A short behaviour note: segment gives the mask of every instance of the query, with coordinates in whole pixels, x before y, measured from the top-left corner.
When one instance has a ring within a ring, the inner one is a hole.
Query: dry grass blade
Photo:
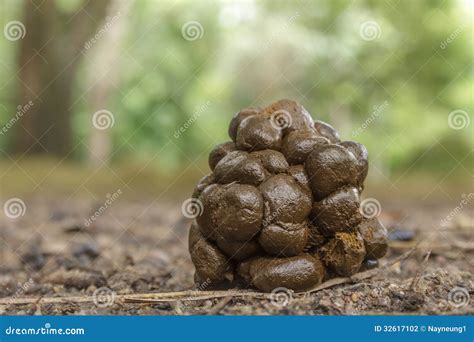
[[[215,315],[219,314],[221,310],[225,308],[228,303],[232,301],[233,297],[232,296],[229,296],[225,297],[221,300],[213,307],[206,313],[209,315]]]
[[[415,250],[416,250],[417,246],[415,247],[396,258],[392,260],[382,267],[358,273],[350,277],[346,277],[334,278],[329,280],[310,290],[304,293],[311,293],[323,290],[331,287],[348,283],[358,282],[359,281],[370,278],[385,270],[389,267],[397,263],[406,259],[412,255]]]
[[[432,251],[430,250],[429,250],[426,255],[422,263],[419,268],[415,277],[414,277],[412,282],[410,286],[410,290],[414,291],[416,288],[420,279],[426,268],[428,263],[428,260],[430,256]]]
[[[116,295],[115,299],[117,302],[138,303],[168,302],[179,301],[195,301],[219,298],[230,298],[224,305],[233,298],[238,297],[242,297],[258,299],[270,299],[271,294],[259,292],[244,290],[210,291],[202,291],[190,290],[186,291],[157,293],[141,293],[126,295]],[[310,290],[302,293],[311,293],[339,285],[356,282],[365,279],[370,278],[385,270],[389,267],[411,256],[417,247],[416,246],[409,251],[392,260],[382,267],[355,274],[353,277],[335,278],[325,282]],[[0,305],[42,304],[57,304],[86,303],[93,302],[93,296],[76,296],[72,297],[60,297],[6,298],[0,299]]]

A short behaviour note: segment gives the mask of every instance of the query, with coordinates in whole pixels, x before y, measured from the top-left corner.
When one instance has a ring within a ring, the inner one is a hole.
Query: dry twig
[[[257,299],[270,299],[272,294],[245,290],[207,291],[188,290],[188,291],[157,293],[142,293],[123,295],[116,295],[115,300],[119,302],[130,303],[146,303],[163,302],[186,301],[196,301],[219,298],[229,298],[228,302],[225,300],[221,301],[222,309],[232,298],[241,297]],[[370,270],[356,274],[350,277],[334,278],[325,282],[314,288],[300,294],[307,294],[316,292],[339,285],[357,282],[374,276],[384,271],[391,266],[410,257],[417,247],[413,248],[379,268]],[[0,299],[0,305],[42,304],[59,304],[82,303],[89,303],[93,302],[93,296],[73,296],[69,297],[51,297],[7,298]]]
[[[431,254],[431,250],[429,250],[426,255],[422,263],[418,269],[418,270],[415,277],[414,277],[410,286],[410,290],[413,291],[415,290],[418,284],[420,279],[426,268],[428,263],[428,260]]]
[[[225,307],[233,298],[232,296],[228,296],[226,297],[225,297],[220,301],[213,307],[209,310],[208,315],[215,315],[219,314],[221,310],[225,308]]]

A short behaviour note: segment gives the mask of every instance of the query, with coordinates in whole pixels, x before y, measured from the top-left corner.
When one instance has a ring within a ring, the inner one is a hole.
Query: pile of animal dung
[[[280,100],[264,108],[249,108],[236,113],[229,125],[230,141],[216,146],[209,155],[209,165],[212,171],[199,182],[193,194],[193,199],[201,209],[191,227],[189,237],[189,251],[196,269],[195,280],[199,287],[226,287],[241,283],[269,292],[280,286],[301,292],[315,287],[324,280],[338,276],[349,276],[361,270],[376,266],[387,250],[386,230],[376,217],[365,217],[360,209],[360,197],[368,171],[368,152],[362,144],[351,141],[341,141],[336,129],[321,121],[315,121],[303,106],[293,100]]]

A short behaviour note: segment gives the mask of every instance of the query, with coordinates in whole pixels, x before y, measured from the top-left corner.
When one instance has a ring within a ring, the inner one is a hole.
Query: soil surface
[[[159,302],[132,303],[123,300],[127,295],[172,292],[194,289],[193,276],[194,270],[187,251],[187,237],[190,221],[182,216],[180,201],[166,203],[142,198],[138,200],[118,198],[90,224],[85,223],[104,203],[78,199],[68,199],[58,196],[47,198],[41,197],[27,198],[25,215],[17,218],[1,217],[0,226],[0,314],[24,315],[43,314],[185,315],[192,314],[260,315],[393,314],[473,314],[473,269],[474,251],[472,210],[466,207],[452,218],[442,223],[454,209],[446,206],[419,207],[409,205],[385,207],[379,217],[391,234],[389,253],[380,261],[383,266],[417,245],[416,250],[407,258],[359,282],[349,282],[309,294],[280,293],[270,298],[260,298],[241,296],[226,296],[204,299],[188,298]]]

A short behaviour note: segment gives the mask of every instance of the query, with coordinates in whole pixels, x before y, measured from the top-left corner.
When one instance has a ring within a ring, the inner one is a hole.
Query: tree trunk
[[[14,147],[14,152],[21,154],[30,154],[47,153],[61,157],[70,156],[72,140],[71,112],[74,84],[76,77],[78,65],[82,58],[84,44],[91,34],[95,32],[105,14],[108,4],[108,0],[94,1],[89,1],[77,11],[64,18],[56,7],[54,0],[44,1],[25,1],[23,22],[26,28],[26,35],[21,41],[18,63],[19,71],[18,75],[20,88],[18,104],[23,106],[31,101],[33,105],[23,114],[16,127]]]
[[[110,110],[109,105],[109,101],[112,94],[114,84],[121,81],[116,77],[120,74],[117,69],[122,38],[125,31],[127,23],[126,18],[130,8],[131,2],[115,0],[109,5],[108,17],[111,23],[109,29],[104,32],[100,39],[92,49],[88,51],[97,69],[102,71],[106,71],[105,76],[104,74],[91,71],[88,76],[90,84],[93,84],[90,94],[91,121],[94,113],[100,110]],[[108,161],[112,146],[111,129],[100,130],[91,125],[89,140],[88,162],[93,166],[97,167]],[[111,114],[116,116],[116,112]]]

